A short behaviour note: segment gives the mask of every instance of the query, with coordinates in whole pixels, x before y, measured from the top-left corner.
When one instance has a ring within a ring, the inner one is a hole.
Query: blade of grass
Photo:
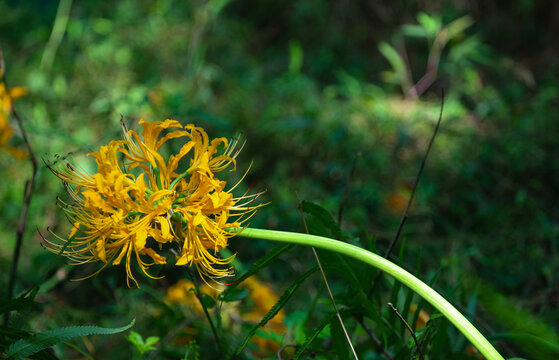
[[[304,281],[317,270],[317,267],[313,267],[305,273],[297,278],[293,284],[286,289],[282,295],[279,300],[269,311],[256,326],[253,327],[240,345],[235,352],[233,359],[240,355],[243,350],[259,328],[267,324],[285,305],[291,297],[295,291],[299,288]]]
[[[223,293],[226,294],[227,290],[231,289],[237,286],[245,280],[251,276],[255,274],[260,270],[268,265],[272,261],[285,252],[294,246],[291,244],[283,244],[279,245],[267,253],[252,264],[247,271],[240,276],[231,284],[227,284],[229,288]]]
[[[293,356],[292,360],[298,360],[310,345],[315,341],[318,336],[322,331],[331,321],[337,314],[334,313],[324,319],[311,333],[307,338],[303,344],[298,348],[297,352]]]

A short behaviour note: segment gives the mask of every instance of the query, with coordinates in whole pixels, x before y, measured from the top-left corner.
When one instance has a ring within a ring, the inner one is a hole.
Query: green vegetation
[[[237,253],[234,265],[239,276],[224,281],[232,285],[212,289],[181,267],[159,266],[159,281],[137,275],[140,289],[128,290],[123,266],[109,266],[97,276],[74,282],[98,270],[98,265],[70,266],[62,258],[40,248],[48,228],[61,235],[71,228],[56,204],[56,197],[69,198],[60,182],[40,159],[71,153],[74,161],[93,173],[96,165],[85,155],[122,136],[120,119],[137,131],[139,120],[157,121],[169,118],[203,127],[212,138],[242,135],[248,140],[237,160],[238,171],[229,175],[228,184],[235,184],[250,169],[234,193],[266,191],[262,202],[270,202],[250,220],[253,228],[305,233],[302,212],[311,234],[338,239],[383,256],[395,234],[438,119],[443,91],[445,112],[398,242],[389,259],[424,281],[457,307],[506,358],[559,359],[559,209],[556,203],[559,196],[559,63],[555,35],[557,6],[544,1],[480,2],[372,2],[195,0],[190,2],[130,0],[116,2],[63,0],[59,2],[0,2],[0,45],[5,63],[5,79],[9,87],[25,86],[28,93],[13,100],[38,162],[12,299],[0,299],[0,315],[10,312],[9,323],[0,328],[0,354],[41,359],[120,359],[135,356],[145,359],[228,359],[238,352],[239,359],[280,358],[353,359],[311,249],[234,236],[222,257]],[[425,301],[397,281],[356,260],[318,249],[318,254],[352,344],[361,359],[481,359],[480,355],[453,325]],[[27,150],[13,114],[5,117],[15,132],[5,143],[0,135],[0,288],[7,289],[26,182],[32,174],[31,162],[17,155]],[[415,333],[419,347],[388,303],[392,303]]]

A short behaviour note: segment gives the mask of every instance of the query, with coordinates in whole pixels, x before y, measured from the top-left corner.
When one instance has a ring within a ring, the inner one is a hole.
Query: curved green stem
[[[361,248],[339,241],[323,237],[306,234],[248,228],[244,228],[237,236],[310,246],[336,252],[364,262],[390,275],[407,286],[427,301],[447,318],[481,353],[487,360],[505,360],[489,342],[454,306],[434,290],[416,277],[402,268],[380,256]]]

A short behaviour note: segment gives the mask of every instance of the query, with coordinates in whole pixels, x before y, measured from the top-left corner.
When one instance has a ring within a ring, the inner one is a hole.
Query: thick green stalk
[[[305,234],[260,229],[246,228],[240,232],[238,236],[287,243],[310,246],[336,252],[364,262],[390,275],[407,286],[427,301],[447,318],[481,353],[487,360],[505,360],[485,337],[450,303],[434,290],[416,277],[402,268],[380,256],[361,248],[339,241],[323,237]]]

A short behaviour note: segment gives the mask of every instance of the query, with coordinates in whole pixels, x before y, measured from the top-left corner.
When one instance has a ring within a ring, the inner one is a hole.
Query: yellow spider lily
[[[64,237],[54,234],[55,241],[46,241],[49,250],[67,257],[77,264],[99,261],[105,263],[99,271],[109,264],[119,265],[124,259],[128,286],[131,280],[138,286],[131,269],[131,257],[135,258],[142,271],[149,277],[154,278],[147,270],[152,264],[165,264],[169,258],[161,252],[164,244],[177,254],[176,265],[195,265],[201,277],[213,279],[229,275],[233,272],[226,266],[233,258],[221,259],[216,253],[227,246],[229,238],[236,235],[227,228],[238,228],[249,219],[260,205],[251,206],[258,194],[234,197],[229,190],[225,190],[226,183],[216,178],[215,174],[230,167],[235,170],[236,158],[242,146],[238,140],[230,143],[224,137],[210,141],[204,130],[193,125],[183,126],[175,120],[168,120],[151,123],[141,120],[142,130],[141,135],[123,126],[124,140],[114,141],[90,154],[96,160],[97,172],[92,174],[62,158],[47,163],[48,168],[64,182],[72,201],[68,203],[59,200],[59,205],[66,214],[73,226],[72,230]],[[187,140],[178,153],[166,158],[158,151],[167,140],[179,138]],[[179,171],[182,159],[188,159],[186,169]],[[220,155],[220,147],[225,148]]]

